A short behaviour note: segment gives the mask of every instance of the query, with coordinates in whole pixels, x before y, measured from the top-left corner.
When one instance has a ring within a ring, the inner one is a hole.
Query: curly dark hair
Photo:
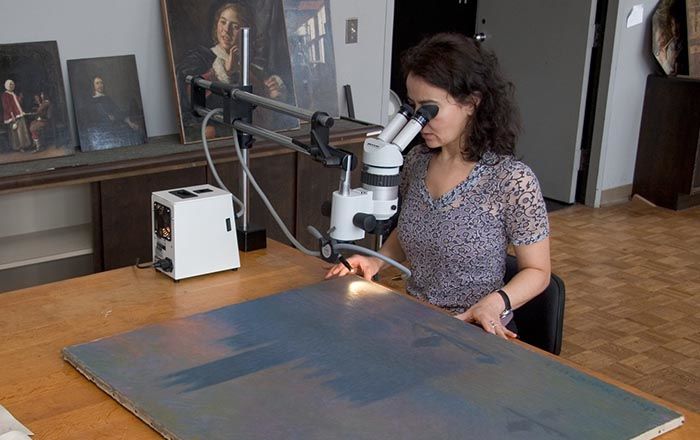
[[[410,74],[417,76],[434,86],[444,89],[461,104],[478,103],[474,114],[465,130],[468,135],[468,140],[462,148],[462,155],[465,160],[479,160],[487,150],[502,155],[514,155],[517,138],[520,131],[520,119],[518,109],[514,102],[514,85],[503,78],[495,55],[474,40],[461,34],[451,33],[440,33],[424,39],[417,45],[407,50],[400,59],[405,79]]]

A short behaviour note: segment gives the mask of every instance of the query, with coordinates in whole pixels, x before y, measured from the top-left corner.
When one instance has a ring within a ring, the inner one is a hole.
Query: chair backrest
[[[519,337],[522,341],[559,356],[561,349],[563,329],[565,294],[565,286],[563,281],[556,275],[552,273],[549,285],[543,292],[519,308],[514,311],[513,319],[517,327]],[[506,263],[506,274],[503,281],[508,282],[518,271],[516,257],[508,255]]]

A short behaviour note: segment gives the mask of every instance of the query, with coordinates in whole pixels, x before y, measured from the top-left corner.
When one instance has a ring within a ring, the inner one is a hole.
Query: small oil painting
[[[134,55],[68,60],[67,65],[77,124],[81,150],[86,151],[100,150],[146,143],[147,138],[139,83]]]
[[[56,41],[7,44],[0,44],[0,78],[4,88],[1,95],[1,101],[3,120],[0,126],[0,164],[69,155],[74,153],[70,133],[65,93],[58,50]]]

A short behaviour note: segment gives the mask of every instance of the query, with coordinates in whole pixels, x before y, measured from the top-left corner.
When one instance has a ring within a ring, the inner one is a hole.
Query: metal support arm
[[[347,169],[348,165],[353,170],[357,165],[357,159],[353,153],[329,146],[329,130],[333,125],[334,119],[325,112],[315,112],[250,93],[250,86],[241,87],[219,82],[206,80],[200,77],[186,76],[186,82],[190,85],[192,110],[196,117],[204,117],[211,109],[206,108],[206,95],[207,91],[229,99],[225,99],[224,116],[216,115],[213,119],[218,122],[232,126],[238,131],[267,139],[310,156],[314,160],[319,162],[328,167]],[[295,139],[266,129],[253,126],[249,124],[249,115],[256,106],[260,106],[311,122],[310,137],[310,146]]]

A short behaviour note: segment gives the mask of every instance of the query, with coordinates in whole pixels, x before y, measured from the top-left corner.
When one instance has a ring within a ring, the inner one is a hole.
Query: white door
[[[485,35],[484,45],[496,52],[505,75],[515,84],[516,97],[522,117],[523,129],[515,152],[537,175],[545,197],[568,203],[574,203],[577,173],[579,165],[582,132],[592,44],[594,32],[595,0],[479,0],[477,8],[477,32]]]

